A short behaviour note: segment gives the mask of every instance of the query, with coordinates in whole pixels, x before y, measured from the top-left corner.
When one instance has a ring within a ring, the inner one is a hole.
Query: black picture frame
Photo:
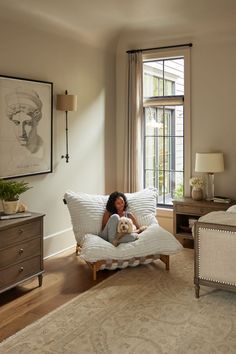
[[[5,179],[9,179],[36,175],[52,173],[53,169],[53,82],[0,75],[0,178]]]

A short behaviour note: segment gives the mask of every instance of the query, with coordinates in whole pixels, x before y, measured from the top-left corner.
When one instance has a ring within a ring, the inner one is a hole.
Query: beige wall
[[[54,104],[56,93],[63,93],[66,88],[71,93],[78,95],[78,111],[69,113],[69,146],[71,158],[67,165],[61,157],[65,152],[65,114],[54,109],[53,145],[54,149],[54,169],[52,174],[23,178],[34,187],[21,197],[28,205],[30,210],[45,213],[45,256],[69,246],[75,241],[70,229],[71,225],[67,209],[62,202],[64,192],[68,189],[92,193],[103,193],[112,191],[115,187],[116,181],[115,146],[115,124],[114,103],[115,61],[114,54],[98,47],[94,47],[49,33],[30,28],[19,27],[13,23],[0,22],[0,74],[25,78],[52,81],[54,85]]]
[[[116,67],[117,87],[117,140],[120,148],[117,152],[117,164],[120,168],[117,171],[117,178],[118,188],[122,188],[123,182],[122,168],[123,154],[122,147],[125,145],[123,140],[126,121],[127,105],[126,97],[127,71],[127,49],[143,48],[192,42],[193,46],[191,52],[191,120],[192,126],[191,139],[192,173],[194,173],[195,153],[207,151],[222,151],[225,156],[225,172],[215,175],[215,190],[216,194],[225,195],[236,199],[236,190],[235,186],[236,178],[236,165],[235,161],[236,151],[235,139],[236,129],[236,115],[235,94],[236,72],[235,68],[236,58],[236,33],[233,31],[226,33],[220,32],[216,30],[212,32],[196,33],[189,35],[177,35],[173,31],[173,36],[164,38],[159,36],[155,31],[136,31],[125,33],[121,36],[117,49],[117,63]],[[192,33],[187,29],[185,33]]]
[[[31,210],[45,213],[45,256],[71,245],[74,241],[67,209],[62,202],[63,193],[68,189],[92,193],[108,193],[116,188],[123,189],[123,172],[124,140],[127,106],[126,82],[127,78],[126,49],[172,44],[193,41],[191,74],[192,90],[192,142],[191,146],[193,163],[196,151],[221,151],[225,153],[226,171],[216,176],[216,193],[236,197],[235,180],[236,172],[235,155],[236,109],[235,102],[236,62],[236,37],[234,33],[202,33],[186,36],[181,35],[160,39],[156,32],[135,31],[121,35],[117,47],[116,59],[112,51],[90,45],[54,34],[1,21],[0,26],[0,74],[54,82],[54,94],[61,93],[66,89],[70,92],[78,95],[78,111],[69,115],[70,163],[66,164],[60,157],[65,151],[65,123],[64,114],[54,110],[53,146],[54,150],[54,172],[50,174],[25,178],[34,187],[22,197]],[[170,229],[172,222],[171,216],[161,214],[160,223]]]

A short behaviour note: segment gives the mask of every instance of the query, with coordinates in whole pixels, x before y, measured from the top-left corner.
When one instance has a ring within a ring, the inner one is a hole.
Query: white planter
[[[19,206],[19,200],[15,201],[3,201],[5,200],[2,201],[3,205],[4,213],[7,214],[12,214],[17,213]]]

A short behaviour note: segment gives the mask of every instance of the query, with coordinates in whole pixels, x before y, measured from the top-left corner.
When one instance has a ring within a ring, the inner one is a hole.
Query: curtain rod
[[[139,49],[129,50],[125,52],[127,53],[131,53],[140,52],[140,51],[142,52],[155,50],[166,49],[172,48],[185,47],[191,47],[194,45],[191,43],[185,43],[187,44],[183,44],[168,46],[159,47],[149,48]]]

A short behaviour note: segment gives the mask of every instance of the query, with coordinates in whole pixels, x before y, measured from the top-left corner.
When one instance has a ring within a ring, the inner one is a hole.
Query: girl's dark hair
[[[124,210],[126,210],[128,206],[128,204],[126,196],[121,192],[116,191],[112,193],[111,193],[108,199],[106,206],[106,210],[112,214],[116,214],[117,212],[117,210],[115,206],[115,202],[120,196],[124,201],[125,205],[124,206]]]

